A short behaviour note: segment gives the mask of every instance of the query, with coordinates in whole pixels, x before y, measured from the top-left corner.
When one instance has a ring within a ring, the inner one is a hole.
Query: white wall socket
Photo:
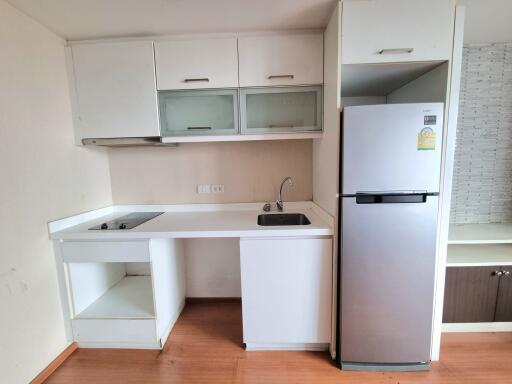
[[[211,193],[224,193],[224,185],[220,184],[215,184],[217,185],[211,185]]]
[[[224,185],[220,184],[215,184],[211,185],[207,184],[198,184],[196,188],[197,193],[199,194],[220,193],[224,193]]]

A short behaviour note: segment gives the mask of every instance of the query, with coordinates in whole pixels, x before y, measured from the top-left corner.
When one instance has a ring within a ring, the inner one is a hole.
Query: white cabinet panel
[[[239,38],[239,70],[241,87],[283,85],[315,85],[323,83],[323,34],[319,33],[309,34],[272,35],[262,36],[247,36]]]
[[[184,40],[162,41],[155,42],[155,52],[157,83],[157,90],[221,88],[231,88],[238,87],[237,38],[220,38],[218,39],[196,40]]]
[[[152,265],[151,263],[154,292],[154,297],[157,320],[157,328],[159,337],[165,341],[170,330],[179,316],[185,304],[185,277],[184,240],[180,239],[151,239]]]
[[[74,341],[78,342],[81,348],[94,347],[107,347],[111,348],[115,347],[128,348],[161,348],[160,340],[157,337],[156,324],[154,320],[148,319],[132,319],[128,320],[118,319],[73,319],[72,322]]]
[[[77,44],[72,46],[73,67],[76,87],[79,131],[81,138],[109,138],[159,136],[158,116],[153,47],[152,42],[148,41],[87,44]]]
[[[63,259],[66,262],[150,262],[149,245],[147,241],[66,241],[61,244]]]
[[[241,239],[240,243],[244,342],[250,344],[315,343],[331,343],[332,255],[332,239]]]
[[[416,61],[448,60],[451,55],[454,15],[454,3],[450,0],[363,0],[343,3],[342,30],[342,64]]]

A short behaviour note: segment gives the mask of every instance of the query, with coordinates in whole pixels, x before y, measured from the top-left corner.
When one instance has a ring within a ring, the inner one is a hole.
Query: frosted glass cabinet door
[[[241,90],[241,128],[243,134],[262,133],[278,133],[287,132],[318,131],[322,130],[322,95],[322,86],[314,86],[310,87],[285,87],[263,88],[247,88]]]
[[[238,133],[238,91],[233,89],[217,90],[181,91],[159,91],[159,100],[161,131],[163,137],[169,136],[206,135],[229,135]]]

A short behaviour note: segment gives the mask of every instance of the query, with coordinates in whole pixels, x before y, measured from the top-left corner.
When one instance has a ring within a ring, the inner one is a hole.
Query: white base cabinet
[[[122,241],[68,241],[60,242],[60,252],[65,265],[73,339],[83,348],[162,348],[185,303],[184,258],[183,239],[152,239],[150,240]]]
[[[285,239],[240,239],[243,326],[243,336],[247,349],[260,350],[285,349],[308,349],[312,350],[327,349],[331,341],[332,295],[332,239],[316,238],[289,238]]]

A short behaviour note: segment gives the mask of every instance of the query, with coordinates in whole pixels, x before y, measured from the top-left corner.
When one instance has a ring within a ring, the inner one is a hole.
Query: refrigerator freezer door
[[[343,161],[342,184],[343,194],[352,194],[365,191],[389,191],[414,190],[434,192],[439,191],[443,118],[443,103],[429,103],[427,104],[393,104],[369,106],[345,107],[343,114],[343,128],[342,155]]]
[[[431,331],[432,325],[436,245],[436,228],[438,205],[438,197],[428,196],[425,203],[379,204],[357,204],[355,198],[343,197],[341,296],[341,361],[347,362],[399,364],[425,362],[430,360]]]

